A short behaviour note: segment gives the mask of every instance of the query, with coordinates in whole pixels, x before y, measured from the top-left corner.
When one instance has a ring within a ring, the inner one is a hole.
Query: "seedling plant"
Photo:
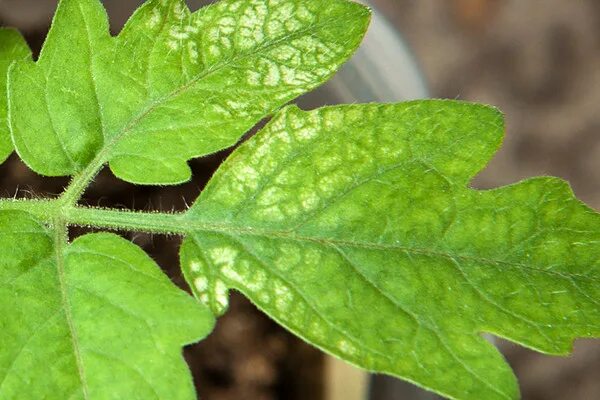
[[[99,0],[61,0],[43,49],[35,62],[22,36],[10,29],[0,30],[0,160],[15,152],[32,171],[45,176],[71,176],[71,182],[58,199],[0,199],[0,399],[141,399],[190,400],[197,394],[180,349],[207,336],[228,306],[229,290],[238,290],[283,327],[317,347],[366,370],[397,376],[455,400],[511,400],[520,398],[516,377],[497,349],[482,334],[488,333],[550,355],[567,355],[575,338],[600,336],[600,215],[576,199],[566,182],[543,176],[493,190],[473,190],[469,183],[500,147],[504,129],[502,114],[492,107],[456,101],[426,100],[394,104],[340,105],[305,111],[287,103],[328,80],[359,46],[369,22],[369,9],[348,0],[224,0],[192,13],[182,0],[151,0],[141,5],[117,36],[110,35],[107,15]],[[236,145],[247,131],[268,117],[269,123],[230,154],[190,209],[180,213],[152,213],[82,206],[81,198],[98,173],[107,166],[118,179],[138,185],[176,185],[192,179],[188,161]],[[139,247],[109,231],[129,231],[182,236],[181,267],[194,297],[177,288]],[[70,241],[68,227],[90,227],[107,232],[86,234]]]

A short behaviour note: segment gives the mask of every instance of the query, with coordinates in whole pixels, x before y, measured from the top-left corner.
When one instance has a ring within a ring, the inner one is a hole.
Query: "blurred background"
[[[364,46],[334,81],[299,101],[305,108],[341,102],[394,101],[427,97],[455,98],[492,104],[504,110],[507,120],[507,135],[503,149],[473,184],[477,188],[498,187],[533,175],[555,175],[570,181],[577,195],[595,209],[600,209],[600,0],[565,1],[561,0],[362,0],[375,8],[375,19]],[[361,372],[342,366],[279,328],[241,296],[233,294],[230,311],[219,322],[216,330],[206,341],[186,349],[186,357],[192,369],[201,398],[209,400],[354,400],[370,398],[376,400],[433,399],[437,397],[391,379],[379,377],[370,380]],[[502,341],[496,342],[518,375],[525,400],[600,400],[600,341],[583,341],[576,342],[574,356],[567,358],[547,357]],[[144,210],[182,209],[193,201],[227,152],[192,162],[195,181],[176,188],[139,188],[116,180],[105,170],[86,194],[88,204]],[[47,32],[56,0],[0,0],[0,25],[19,27],[37,54]],[[42,179],[31,172],[14,156],[0,168],[0,196],[28,197],[33,192],[46,196],[56,196],[68,182],[64,179]],[[146,249],[178,284],[185,286],[178,270],[177,254],[178,238],[134,234],[125,236]],[[115,34],[141,0],[105,0]],[[188,1],[193,9],[211,1]]]

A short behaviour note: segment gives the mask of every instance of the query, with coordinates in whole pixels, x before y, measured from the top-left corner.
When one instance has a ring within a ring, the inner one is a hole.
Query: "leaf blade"
[[[9,115],[13,139],[17,152],[26,164],[37,173],[48,176],[65,176],[78,173],[92,160],[103,144],[103,124],[93,70],[95,62],[93,55],[96,47],[104,47],[109,39],[107,15],[101,4],[94,0],[60,0],[58,7],[38,61],[19,62],[14,65],[9,74],[10,89],[9,93],[10,105]]]
[[[268,314],[308,341],[364,368],[402,377],[455,399],[513,399],[519,397],[515,377],[498,352],[478,335],[487,331],[549,354],[567,354],[575,337],[600,337],[600,314],[597,307],[600,253],[600,216],[575,199],[567,184],[555,179],[541,178],[490,191],[468,190],[467,183],[485,165],[502,140],[503,118],[493,109],[450,101],[424,101],[393,105],[364,105],[326,108],[307,113],[290,107],[279,115],[260,133],[233,153],[191,209],[187,217],[208,227],[187,238],[182,249],[182,266],[191,287],[206,274],[202,259],[212,264],[213,281],[240,290]],[[218,296],[203,284],[194,291],[201,301]],[[389,355],[405,355],[394,361]]]
[[[134,15],[119,36],[111,39],[105,12],[98,0],[61,0],[59,8],[41,58],[37,64],[18,65],[11,74],[13,112],[11,117],[17,149],[31,168],[44,175],[71,175],[78,172],[95,157],[107,162],[118,177],[133,183],[150,184],[175,184],[189,180],[191,173],[186,161],[192,158],[212,153],[235,144],[248,129],[292,99],[326,81],[359,45],[369,20],[369,11],[358,4],[344,0],[303,2],[298,0],[288,0],[271,4],[267,1],[226,0],[191,14],[183,0],[148,1]],[[47,145],[43,147],[30,131],[43,134]],[[32,119],[26,110],[31,109],[42,110]],[[60,74],[55,73],[55,62],[61,63]],[[65,109],[58,108],[55,104],[67,104]]]
[[[128,398],[193,399],[195,394],[190,375],[180,353],[181,346],[198,340],[210,331],[214,320],[205,309],[194,304],[192,299],[174,286],[139,248],[112,234],[93,234],[79,238],[65,250],[64,259],[57,260],[52,234],[24,212],[4,211],[0,213],[1,241],[4,250],[12,248],[6,242],[13,242],[12,249],[0,257],[2,268],[0,296],[2,309],[0,341],[3,350],[0,355],[0,397],[8,399],[22,398],[23,383],[27,382],[27,396],[33,398]]]
[[[0,28],[0,127],[0,163],[4,162],[13,150],[7,116],[8,112],[7,87],[7,76],[10,65],[15,61],[27,59],[31,57],[31,52],[27,44],[22,36],[18,32],[11,29]]]
[[[151,50],[147,76],[155,91],[162,96],[159,104],[148,110],[127,138],[117,145],[111,164],[112,171],[122,179],[144,183],[179,183],[190,178],[189,168],[182,161],[217,151],[235,144],[243,134],[264,117],[300,94],[310,90],[329,78],[357,47],[366,29],[367,13],[361,6],[345,1],[327,2],[327,7],[321,7],[321,2],[286,1],[272,4],[267,14],[267,2],[223,1],[187,16],[181,2],[172,2],[174,19],[180,19],[180,23],[158,34],[169,38]],[[276,22],[283,8],[288,8],[288,22],[295,21],[298,26],[287,30],[262,31],[263,27]],[[296,7],[315,15],[303,20],[295,20]],[[317,45],[332,47],[322,59],[316,60]],[[251,80],[268,77],[269,73],[282,75],[280,81],[263,82]],[[149,3],[146,27],[157,14]],[[286,52],[294,52],[296,59],[276,60],[284,54],[284,47]],[[162,176],[157,164],[173,176],[173,182]],[[167,144],[161,138],[166,134],[180,138]],[[123,41],[131,44],[132,29],[125,31]],[[259,36],[260,40],[248,39],[248,30]],[[314,61],[299,58],[300,53],[315,57]],[[170,70],[169,65],[176,65],[181,69],[177,71]],[[286,82],[283,75],[286,70],[290,76]],[[174,63],[173,59],[183,59],[182,63]],[[148,143],[161,151],[153,151]]]

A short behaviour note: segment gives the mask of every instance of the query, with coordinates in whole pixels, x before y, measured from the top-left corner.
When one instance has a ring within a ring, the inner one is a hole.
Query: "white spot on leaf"
[[[355,355],[357,351],[356,347],[346,340],[340,340],[337,345],[338,349],[343,353],[349,355]]]
[[[244,184],[248,188],[253,190],[257,188],[259,184],[259,175],[257,171],[249,165],[245,165],[245,166],[241,168],[238,176],[238,180]]]
[[[258,294],[258,298],[262,303],[269,304],[271,301],[271,297],[268,292],[264,291]]]
[[[255,292],[258,292],[262,290],[266,287],[267,277],[264,271],[257,270],[252,277],[246,280],[245,284],[247,288]]]
[[[203,267],[203,263],[197,260],[190,263],[190,270],[193,272],[199,272]]]
[[[158,26],[160,24],[161,20],[161,13],[159,8],[154,8],[151,16],[147,23],[148,28],[153,28]]]
[[[226,308],[228,304],[228,299],[227,288],[223,281],[218,281],[215,286],[215,291],[216,301],[219,307],[222,309]]]
[[[242,283],[244,280],[243,276],[235,269],[234,269],[232,265],[224,265],[221,269],[221,274],[225,277],[230,280],[238,283]]]
[[[280,77],[279,69],[276,64],[272,63],[268,65],[268,71],[264,81],[265,86],[275,86],[279,84],[281,80],[281,75]]]
[[[193,41],[189,41],[188,44],[188,50],[190,61],[193,63],[198,63],[199,54],[198,51],[196,43]]]
[[[208,279],[205,277],[199,277],[194,280],[194,285],[196,289],[200,292],[205,292],[208,288]]]
[[[176,51],[179,49],[180,45],[179,41],[173,40],[169,40],[168,42],[167,40],[167,45],[171,50]]]
[[[186,15],[185,10],[185,6],[181,3],[176,1],[173,7],[173,11],[175,18],[179,20],[183,20],[184,19]]]
[[[238,254],[238,251],[233,248],[229,247],[219,247],[210,250],[209,254],[214,264],[219,266],[228,265],[233,265],[235,261]]]

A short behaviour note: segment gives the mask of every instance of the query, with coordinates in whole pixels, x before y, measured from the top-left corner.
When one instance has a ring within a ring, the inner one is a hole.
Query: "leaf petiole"
[[[62,197],[54,200],[26,200],[0,199],[0,211],[9,210],[25,211],[33,215],[39,220],[49,225],[53,225],[58,218],[68,226],[81,226],[129,231],[140,231],[150,233],[184,235],[198,228],[195,224],[187,223],[183,219],[184,213],[137,212],[124,210],[95,208],[65,204]]]

